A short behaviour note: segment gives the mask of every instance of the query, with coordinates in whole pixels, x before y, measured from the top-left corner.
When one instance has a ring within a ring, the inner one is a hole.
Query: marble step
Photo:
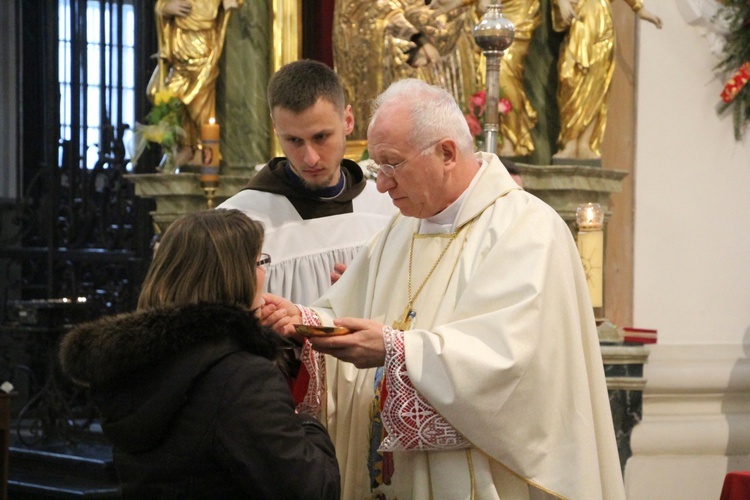
[[[8,488],[11,499],[71,498],[120,498],[120,491],[113,463],[111,445],[96,440],[71,442],[60,440],[27,445],[15,439],[9,449],[10,465]]]
[[[116,499],[121,497],[119,486],[116,481],[103,481],[86,477],[81,477],[41,470],[19,469],[11,466],[9,473],[8,490],[9,498],[16,500],[67,499]]]
[[[116,473],[113,465],[111,448],[107,445],[95,443],[80,443],[73,445],[38,445],[33,448],[18,446],[11,446],[9,450],[11,467],[20,470],[45,471],[55,473],[89,478],[106,481],[116,480]]]

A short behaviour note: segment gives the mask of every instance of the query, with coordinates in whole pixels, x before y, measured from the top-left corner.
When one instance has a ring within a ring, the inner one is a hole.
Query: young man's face
[[[335,185],[340,179],[340,165],[346,149],[346,136],[353,132],[354,120],[349,104],[343,112],[336,109],[332,103],[320,97],[314,105],[298,114],[278,106],[271,112],[276,134],[279,139],[281,147],[292,168],[308,188],[315,190]]]

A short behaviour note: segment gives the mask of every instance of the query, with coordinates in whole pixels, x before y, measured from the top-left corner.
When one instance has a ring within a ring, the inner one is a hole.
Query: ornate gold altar
[[[575,207],[582,202],[598,202],[604,207],[608,221],[613,213],[612,196],[621,191],[626,174],[624,170],[601,169],[601,161],[552,160],[559,128],[555,89],[557,52],[565,35],[553,31],[551,23],[552,1],[502,1],[503,13],[516,25],[516,38],[503,58],[500,73],[502,95],[513,96],[516,113],[501,124],[503,140],[499,154],[516,160],[528,191],[549,202],[573,228]],[[335,0],[333,39],[337,70],[344,80],[348,71],[355,75],[349,97],[360,111],[354,116],[361,127],[367,123],[369,102],[357,90],[384,85],[385,80],[406,76],[417,76],[448,86],[463,104],[467,95],[484,84],[484,58],[466,30],[477,22],[479,12],[475,3],[443,0],[431,4],[443,10],[436,13],[422,3],[405,0],[390,2],[388,8],[343,0]],[[303,25],[300,0],[275,0],[266,5],[246,1],[229,21],[217,85],[217,118],[222,128],[220,147],[222,158],[214,204],[238,191],[253,173],[256,166],[281,153],[274,139],[265,98],[265,84],[276,68],[300,57]],[[159,231],[181,213],[206,207],[204,193],[195,168],[173,176],[131,176],[138,195],[156,198],[157,204],[153,217]],[[358,160],[366,148],[365,138],[352,137],[347,146],[346,158]],[[514,120],[530,130],[525,140],[508,140],[508,124]],[[362,56],[343,63],[344,56],[360,50]],[[355,20],[377,11],[384,17]],[[418,68],[409,66],[410,56],[412,62],[422,60]],[[369,51],[376,39],[385,43]],[[383,54],[382,60],[373,60],[373,54]],[[474,72],[473,78],[468,77],[467,68]],[[270,25],[258,19],[272,19]],[[437,52],[424,48],[433,45]]]

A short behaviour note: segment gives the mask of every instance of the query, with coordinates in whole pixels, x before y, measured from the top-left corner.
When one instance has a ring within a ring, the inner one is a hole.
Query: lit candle
[[[603,303],[603,256],[604,252],[603,223],[604,214],[601,205],[597,203],[587,203],[579,206],[576,212],[576,219],[578,227],[577,244],[587,281],[589,293],[593,307],[602,307]]]
[[[201,139],[204,141],[214,141],[218,142],[220,137],[220,126],[216,122],[214,117],[210,118],[208,123],[202,124],[201,129]]]
[[[214,118],[210,118],[209,122],[201,125],[202,161],[200,180],[201,184],[218,184],[219,176],[219,168],[221,156],[219,150],[220,126],[216,123]]]

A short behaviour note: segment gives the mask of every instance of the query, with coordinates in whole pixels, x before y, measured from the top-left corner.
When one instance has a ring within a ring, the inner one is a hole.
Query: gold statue
[[[215,83],[219,72],[218,65],[223,47],[230,10],[242,6],[243,0],[157,0],[155,6],[159,50],[158,63],[148,87],[148,95],[152,99],[158,91],[168,89],[183,102],[189,116],[182,123],[188,135],[182,149],[175,160],[177,166],[185,164],[193,158],[200,136],[200,126],[215,117],[216,108],[215,97]]]
[[[557,143],[558,150],[552,158],[599,159],[600,149],[606,125],[607,111],[607,97],[614,69],[614,49],[615,37],[610,0],[555,0],[553,10],[553,28],[560,32],[568,30],[562,45],[558,62],[559,82],[557,97],[560,114],[561,128]],[[625,0],[640,19],[651,22],[659,29],[662,25],[661,20],[643,7],[643,0]]]
[[[534,144],[531,136],[531,132],[537,121],[537,114],[530,102],[524,89],[524,76],[525,60],[528,53],[530,41],[533,33],[540,23],[540,0],[502,0],[502,15],[514,24],[515,30],[515,36],[513,42],[505,52],[501,60],[500,85],[505,97],[509,100],[512,106],[512,110],[501,118],[501,134],[504,139],[499,156],[525,156],[531,154],[534,150]]]
[[[352,103],[354,116],[358,117],[351,139],[365,140],[371,101],[394,81],[409,77],[416,78],[438,86],[452,93],[458,103],[467,103],[471,94],[483,86],[483,73],[480,69],[481,52],[473,40],[473,28],[479,20],[481,7],[476,0],[436,0],[429,2],[422,0],[382,0],[373,2],[357,0],[336,0],[334,10],[334,64],[345,88],[346,101]]]

